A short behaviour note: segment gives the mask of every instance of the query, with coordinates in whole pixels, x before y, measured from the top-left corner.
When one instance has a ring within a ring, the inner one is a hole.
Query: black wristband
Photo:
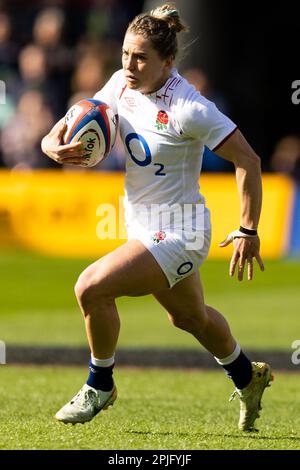
[[[240,226],[239,231],[247,235],[254,236],[258,235],[257,234],[257,230],[249,229],[243,228],[245,227]]]

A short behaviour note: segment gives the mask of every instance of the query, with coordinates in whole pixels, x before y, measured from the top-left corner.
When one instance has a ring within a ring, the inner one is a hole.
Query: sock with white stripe
[[[238,344],[232,354],[222,359],[221,359],[215,357],[216,360],[223,368],[228,377],[232,379],[235,385],[238,389],[242,389],[246,387],[250,383],[252,379],[252,365],[249,359],[245,355]]]
[[[114,366],[114,354],[111,358],[105,359],[97,359],[92,356],[89,364],[89,368],[90,372],[86,383],[90,386],[96,389],[108,392],[113,388],[114,384],[112,375]]]

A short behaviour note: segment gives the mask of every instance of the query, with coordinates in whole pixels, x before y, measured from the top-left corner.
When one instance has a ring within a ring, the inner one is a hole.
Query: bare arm
[[[241,206],[240,213],[240,225],[247,229],[257,229],[261,210],[262,200],[262,189],[260,159],[238,129],[216,152],[221,157],[231,162],[235,165],[236,177]],[[251,280],[253,276],[253,257],[256,258],[261,270],[265,269],[259,253],[260,247],[260,241],[258,236],[249,238],[235,238],[233,242],[234,246],[234,251],[230,265],[230,275],[233,276],[237,262],[239,261],[238,279],[242,280],[246,261],[248,265],[248,279]],[[220,246],[227,246],[231,240],[225,240]]]

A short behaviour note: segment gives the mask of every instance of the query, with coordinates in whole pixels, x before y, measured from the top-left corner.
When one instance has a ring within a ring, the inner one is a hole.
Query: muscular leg
[[[115,302],[116,298],[122,296],[140,296],[164,290],[168,287],[168,281],[155,259],[142,243],[136,240],[131,240],[91,265],[80,275],[75,287],[76,296],[84,317],[87,335],[92,355],[99,359],[105,359],[112,356],[116,347],[120,326],[120,321]]]
[[[92,354],[87,381],[75,397],[58,411],[55,416],[57,420],[66,423],[83,423],[89,421],[102,410],[113,404],[117,397],[117,390],[113,378],[114,354],[119,333],[120,323],[115,303],[116,298],[123,295],[132,296],[144,295],[168,288],[168,280],[154,258],[139,240],[131,240],[90,266],[81,274],[75,287],[76,296],[84,316],[88,340]]]
[[[236,342],[231,334],[229,326],[224,317],[216,310],[209,306],[205,305],[202,286],[198,273],[195,273],[174,286],[172,289],[167,289],[153,295],[166,310],[172,323],[179,328],[189,332],[210,352],[215,356],[219,358],[224,358],[232,354],[236,346]]]

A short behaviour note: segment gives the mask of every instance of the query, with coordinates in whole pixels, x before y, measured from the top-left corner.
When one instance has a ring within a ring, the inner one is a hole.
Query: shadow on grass
[[[142,435],[149,436],[147,435],[158,436],[178,436],[183,437],[194,436],[198,436],[198,434],[194,433],[195,434],[180,432],[169,432],[143,431],[139,431],[129,430],[124,432],[127,434],[133,434]]]
[[[265,435],[263,436],[256,432],[256,433],[235,434],[229,435],[231,434],[216,434],[212,433],[211,435],[215,436],[233,438],[239,439],[244,438],[244,439],[263,440],[271,440],[275,441],[282,440],[287,440],[298,441],[300,444],[300,438],[291,436],[277,436],[279,437],[271,436],[267,436]]]
[[[214,437],[228,438],[235,439],[242,439],[265,440],[276,441],[283,440],[299,442],[300,444],[300,438],[292,436],[277,436],[279,437],[272,436],[260,435],[259,432],[254,433],[240,434],[236,434],[206,433],[201,434],[197,433],[183,432],[176,432],[168,431],[170,432],[140,431],[129,430],[124,433],[131,434],[143,435],[162,436],[171,436],[190,437],[188,436],[198,437],[202,439],[208,439]]]

